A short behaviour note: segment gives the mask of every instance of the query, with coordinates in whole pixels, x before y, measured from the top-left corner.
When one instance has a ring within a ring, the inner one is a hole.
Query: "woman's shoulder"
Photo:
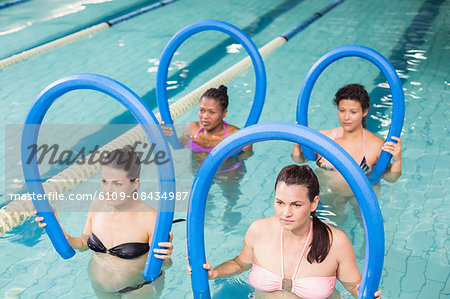
[[[141,201],[136,201],[135,206],[133,210],[135,210],[135,218],[138,224],[138,227],[143,228],[144,228],[149,231],[150,237],[153,233],[153,232],[156,222],[157,216],[157,212],[156,210],[145,203]]]
[[[376,135],[370,131],[366,129],[366,137],[370,144],[375,145],[381,147],[385,142],[386,141],[382,138]]]
[[[200,129],[201,125],[200,126],[200,121],[190,121],[189,123],[188,121],[187,127],[190,127],[192,131],[194,131]]]
[[[231,134],[239,130],[240,130],[240,128],[231,124],[227,123],[226,122],[226,127],[225,127],[228,134]]]
[[[346,234],[342,231],[332,226],[328,225],[329,229],[330,228],[332,236],[332,248],[336,248],[337,249],[342,248],[346,246],[350,246],[351,248],[351,244]]]
[[[340,128],[341,127],[336,127],[338,128],[334,128],[325,130],[322,130],[318,131],[329,138],[334,139],[334,136],[336,136],[336,134]]]
[[[152,213],[156,215],[157,214],[157,210],[156,210],[150,206],[145,203],[141,201],[137,200],[135,203],[136,210],[140,212],[141,213]]]
[[[271,217],[259,219],[253,222],[250,226],[247,232],[247,234],[252,235],[258,235],[262,233],[266,233],[266,232],[274,227],[274,218],[276,217]]]
[[[253,246],[255,246],[255,244],[260,243],[262,239],[269,235],[273,235],[269,232],[274,229],[274,217],[268,217],[270,218],[265,218],[259,219],[253,222],[248,229],[245,237],[245,241],[248,245]]]

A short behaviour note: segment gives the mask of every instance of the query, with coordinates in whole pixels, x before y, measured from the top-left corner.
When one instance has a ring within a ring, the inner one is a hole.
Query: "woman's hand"
[[[374,294],[375,299],[381,299],[381,296],[382,292],[379,288]],[[360,284],[358,284],[357,287],[358,292],[359,292]]]
[[[375,299],[381,299],[381,297],[382,291],[379,289],[374,293]]]
[[[44,221],[44,217],[42,217],[38,216],[36,209],[35,211],[34,209],[33,214],[36,216],[35,221],[38,222],[40,228],[43,228],[48,224],[42,221]],[[50,204],[51,207],[54,213],[56,218],[58,221],[59,223],[59,218],[55,208],[54,206]]]
[[[44,228],[47,224],[44,222],[42,221],[44,221],[44,217],[40,217],[37,215],[37,211],[35,210],[34,209],[33,214],[36,216],[35,221],[39,223],[38,224],[40,228]]]
[[[155,254],[153,255],[157,258],[162,259],[170,259],[173,249],[173,244],[172,242],[173,236],[172,232],[169,232],[169,238],[168,242],[160,242],[159,241],[158,246],[167,248],[165,249],[157,249],[157,248],[153,250]]]
[[[402,155],[402,146],[401,139],[397,137],[393,136],[392,137],[393,140],[397,141],[397,143],[391,142],[386,142],[381,149],[391,154],[392,156],[393,162],[397,162],[401,161]]]
[[[173,131],[170,127],[164,126],[165,122],[164,121],[160,121],[160,124],[163,131],[164,135],[168,137],[169,136],[173,135]]]
[[[206,264],[203,265],[203,267],[206,271],[207,269],[208,277],[209,279],[213,279],[217,277],[217,271],[214,270],[211,264],[207,261],[206,260]],[[188,260],[187,266],[186,266],[188,274],[191,275],[192,273],[192,269],[189,264],[189,259],[187,255],[185,259],[187,262]]]

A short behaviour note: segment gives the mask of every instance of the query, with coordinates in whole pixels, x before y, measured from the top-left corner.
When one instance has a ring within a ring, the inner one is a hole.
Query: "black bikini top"
[[[113,247],[109,249],[106,248],[101,241],[95,234],[91,234],[87,240],[87,244],[90,249],[97,252],[104,253],[108,253],[123,259],[131,259],[136,258],[148,252],[149,251],[149,247],[148,243],[124,243]]]

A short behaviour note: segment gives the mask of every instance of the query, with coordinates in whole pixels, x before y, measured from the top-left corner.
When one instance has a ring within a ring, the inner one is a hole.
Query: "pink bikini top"
[[[365,148],[366,150],[365,143],[365,129],[363,129],[363,155],[359,165],[360,167],[363,171],[365,173],[370,172],[371,168],[367,161],[365,153],[366,153]],[[327,170],[335,170],[334,166],[326,160],[323,156],[319,156],[317,160],[316,161],[317,166]],[[336,140],[337,136],[343,129],[341,126],[339,131],[339,129],[337,129],[332,139],[332,140]]]
[[[282,290],[293,293],[299,297],[306,299],[317,299],[328,298],[333,292],[336,281],[336,276],[326,277],[313,277],[295,278],[304,255],[309,243],[312,232],[312,222],[311,225],[310,230],[299,260],[293,275],[291,279],[284,277],[283,241],[283,234],[281,230],[281,271],[283,278],[255,264],[254,263],[249,276],[250,283],[255,289],[266,292],[272,292]]]

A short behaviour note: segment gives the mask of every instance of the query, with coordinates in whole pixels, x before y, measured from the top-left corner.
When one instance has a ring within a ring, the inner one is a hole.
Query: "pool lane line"
[[[10,1],[5,3],[0,4],[0,10],[5,8],[13,6],[19,4],[30,1],[31,0],[12,0],[14,1]]]
[[[315,13],[311,17],[304,21],[300,24],[294,27],[282,35],[286,40],[287,41],[307,27],[312,23],[323,16],[324,15],[338,5],[340,4],[345,0],[335,0],[330,4],[325,7],[321,10]]]
[[[265,29],[279,17],[296,6],[305,1],[303,0],[286,0],[268,11],[254,19],[253,22],[241,29],[243,31],[251,38]],[[208,49],[208,50],[189,62],[189,69],[191,73],[198,74],[209,69],[211,65],[213,65],[221,60],[224,56],[230,54],[226,52],[226,47],[236,42],[232,37],[226,37],[223,41]],[[171,98],[184,91],[195,78],[194,76],[188,76],[184,77],[183,74],[186,68],[173,71],[167,81],[177,81],[179,86],[175,89],[167,90],[168,97]],[[141,96],[141,97],[151,109],[157,107],[156,98],[156,89],[152,89]],[[125,121],[132,120],[131,115],[125,111],[112,119],[110,123],[117,123],[121,124]],[[206,60],[209,64],[204,64]]]
[[[202,94],[212,86],[217,86],[226,84],[237,76],[245,71],[252,66],[252,63],[250,57],[246,57],[231,67],[196,89],[170,105],[170,110],[172,117],[174,120],[195,106],[199,101]],[[291,38],[301,31],[342,2],[344,0],[334,0],[333,2],[314,14],[314,15],[298,25],[294,27],[286,33],[277,37],[259,49],[260,54],[263,58],[287,42],[289,38]],[[156,117],[160,117],[158,113]]]
[[[4,59],[0,60],[0,70],[26,59],[48,51],[54,48],[64,45],[68,44],[81,38],[92,34],[110,27],[106,22],[99,24],[77,32],[61,38],[55,40],[42,45],[9,57]]]
[[[141,8],[137,10],[111,20],[106,22],[107,23],[111,26],[115,25],[119,23],[127,20],[130,19],[139,15],[155,9],[166,5],[176,1],[178,0],[163,0],[165,1],[158,2],[148,6]]]
[[[231,67],[196,89],[170,105],[170,111],[173,118],[175,119],[188,111],[197,104],[201,96],[206,90],[212,86],[217,86],[227,83],[245,71],[252,66],[251,57],[246,57]],[[46,192],[67,192],[73,189],[80,183],[85,181],[99,170],[99,166],[91,165],[82,165],[74,164],[46,181],[43,185]],[[35,209],[30,201],[13,201],[0,208],[0,236],[11,230],[35,214],[31,212]],[[99,149],[99,151],[109,150],[122,147],[127,144],[132,144],[137,141],[141,141],[145,139],[145,134],[141,127],[138,125],[124,133]],[[287,42],[286,36],[278,36],[258,50],[263,58],[279,47]],[[293,34],[290,38],[307,27],[318,18],[315,18],[311,23],[310,18],[289,31],[294,31],[295,28],[302,27]],[[320,11],[324,14],[329,11],[328,7],[336,2],[344,2],[340,0],[332,3]],[[155,117],[159,120],[161,120],[160,114],[156,112]],[[78,180],[68,180],[66,179],[76,176]]]
[[[294,6],[300,4],[304,0],[296,1],[287,0],[278,6],[257,19],[249,25],[242,29],[251,39],[255,34],[259,33],[269,25],[269,23]],[[199,73],[207,70],[204,61],[208,61],[212,65],[220,60],[223,56],[217,55],[218,51],[220,51],[230,44],[236,41],[230,37],[219,43],[188,64],[190,71]],[[293,33],[288,36],[291,38],[334,7],[342,1],[335,1],[321,10],[315,13],[309,18],[289,30],[289,31]],[[185,90],[193,78],[191,75],[186,78],[180,77],[184,69],[181,69],[169,76],[168,81],[178,80],[180,86],[176,89],[167,91],[169,99],[178,94]],[[110,123],[115,124],[120,124],[127,123],[133,119],[131,115],[126,111],[111,119]],[[156,107],[156,89],[150,90],[141,97],[150,107]],[[286,41],[286,37],[282,38]],[[288,34],[286,33],[281,36]]]
[[[0,60],[0,70],[5,68],[11,65],[42,53],[50,50],[57,47],[68,44],[86,36],[93,34],[97,32],[108,28],[119,23],[142,14],[149,11],[159,8],[174,2],[178,0],[165,0],[142,8],[132,12],[105,22],[95,25],[79,31],[54,40],[33,48],[11,56],[4,59]]]

